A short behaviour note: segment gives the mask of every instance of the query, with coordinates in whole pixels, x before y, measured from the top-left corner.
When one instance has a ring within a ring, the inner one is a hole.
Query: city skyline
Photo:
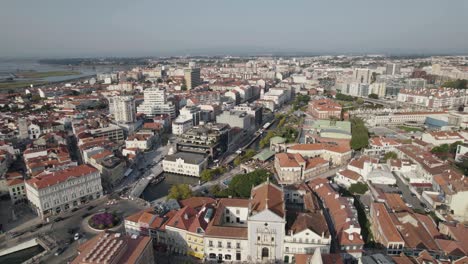
[[[16,1],[3,4],[0,14],[0,22],[7,26],[0,29],[3,41],[0,51],[0,57],[34,57],[155,56],[220,55],[305,54],[373,53],[396,54],[460,54],[468,52],[468,22],[464,19],[464,12],[468,7],[468,2],[459,0],[447,2],[432,1],[397,1],[377,3],[368,0],[315,2],[299,1],[287,6],[278,1],[235,2],[217,1],[190,2],[184,1],[142,1],[133,5],[125,1],[109,1],[68,3],[52,0],[39,2],[31,1]]]

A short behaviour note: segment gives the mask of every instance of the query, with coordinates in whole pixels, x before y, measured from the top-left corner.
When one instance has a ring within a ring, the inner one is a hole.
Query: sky
[[[168,0],[164,1],[154,0],[2,0],[0,4],[0,57],[56,57],[133,56],[204,55],[248,55],[278,53],[310,53],[314,54],[337,53],[433,54],[468,53],[468,0]]]

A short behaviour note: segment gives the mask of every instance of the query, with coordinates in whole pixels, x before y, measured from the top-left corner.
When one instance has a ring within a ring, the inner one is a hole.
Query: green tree
[[[351,148],[355,150],[359,150],[363,148],[367,147],[369,138],[368,131],[362,119],[358,118],[352,118],[351,121],[352,136],[350,144]]]
[[[368,191],[368,187],[365,183],[359,182],[356,183],[351,185],[348,190],[349,190],[349,192],[357,194],[363,194],[367,192]]]
[[[457,141],[455,142],[451,144],[450,143],[449,149],[449,153],[453,155],[455,154],[458,146],[459,145],[463,144],[463,142],[459,141]]]
[[[186,199],[192,197],[192,191],[188,185],[186,184],[177,184],[179,185],[174,185],[170,188],[169,193],[167,197],[168,199],[172,199],[181,200]]]
[[[379,98],[377,94],[371,93],[371,95],[370,93],[368,97],[372,99],[378,99]]]
[[[259,145],[260,148],[263,148],[269,145],[270,141],[271,138],[275,136],[276,136],[274,131],[268,131],[267,135],[263,138],[260,140]]]
[[[355,99],[355,98],[349,95],[341,94],[343,93],[337,93],[339,94],[335,94],[337,95],[335,96],[337,100],[344,101],[354,101]]]
[[[364,103],[364,100],[361,98],[357,98],[356,103],[360,105]]]
[[[201,181],[207,182],[212,180],[214,175],[214,172],[212,170],[206,169],[201,172],[200,177]]]
[[[397,159],[398,157],[397,153],[390,151],[391,152],[387,152],[384,156],[384,160],[386,161],[390,159]]]
[[[246,174],[239,174],[233,177],[229,185],[227,192],[228,194],[234,196],[232,197],[246,198],[250,197],[251,188],[264,182],[271,176],[270,172],[264,169],[258,169],[254,171]]]
[[[435,154],[445,154],[449,153],[450,147],[448,144],[444,144],[437,146],[433,148],[432,148],[431,152]]]
[[[464,155],[459,162],[456,163],[456,166],[465,174],[463,175],[468,175],[468,155]]]
[[[468,80],[464,79],[459,79],[455,80],[445,82],[442,86],[444,87],[447,87],[459,89],[468,89]]]

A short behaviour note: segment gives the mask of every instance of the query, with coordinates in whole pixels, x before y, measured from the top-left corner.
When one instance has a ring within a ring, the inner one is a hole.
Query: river
[[[165,176],[165,179],[161,182],[157,184],[151,184],[146,187],[141,196],[144,200],[148,201],[152,201],[167,195],[170,189],[173,185],[182,184],[197,185],[199,182],[199,178],[187,176],[179,175],[165,172],[161,175]]]
[[[129,66],[117,66],[109,65],[87,66],[78,66],[58,65],[54,65],[41,63],[37,60],[31,59],[5,59],[0,58],[0,79],[10,77],[10,73],[14,73],[20,71],[34,71],[38,72],[59,71],[77,71],[82,73],[78,75],[57,76],[41,78],[35,80],[39,80],[49,82],[58,82],[76,79],[83,77],[95,75],[100,73],[123,70],[132,68]],[[28,79],[14,79],[19,81]]]

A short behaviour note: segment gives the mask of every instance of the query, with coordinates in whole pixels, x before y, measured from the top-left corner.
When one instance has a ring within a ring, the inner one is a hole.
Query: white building
[[[44,218],[54,214],[62,212],[86,202],[100,197],[103,193],[101,182],[101,177],[99,171],[95,168],[89,165],[80,165],[63,170],[49,173],[45,172],[31,179],[26,182],[26,192],[29,202],[40,217]]]
[[[154,135],[150,134],[137,133],[128,137],[126,141],[125,140],[126,148],[130,149],[135,148],[142,150],[147,150],[151,148],[153,143]]]
[[[40,137],[41,135],[41,127],[36,124],[31,124],[28,126],[28,130],[29,138],[32,139],[36,139]]]
[[[163,161],[162,165],[165,172],[168,172],[196,177],[200,177],[200,173],[206,168],[207,164],[207,160],[205,156],[200,154],[191,153],[185,152],[178,152],[171,155],[167,155]]]
[[[193,122],[192,117],[185,116],[179,115],[172,123],[172,133],[175,135],[182,135],[192,127],[193,127]]]
[[[112,103],[113,113],[115,121],[119,123],[131,123],[135,122],[136,118],[136,116],[135,101],[133,96],[116,96],[116,97],[111,98],[110,103]]]
[[[175,105],[167,100],[167,97],[165,88],[160,88],[154,87],[152,88],[148,88],[144,90],[144,102],[137,107],[137,112],[142,113],[148,116],[151,116],[167,114],[171,116],[172,119],[176,117]]]
[[[379,98],[384,98],[386,94],[386,83],[382,82],[374,82],[376,83],[372,83],[369,87],[370,91],[370,93],[375,94],[377,94]]]
[[[462,161],[462,159],[468,152],[468,146],[460,144],[460,145],[457,146],[456,155],[455,160],[458,162]]]
[[[421,140],[427,143],[429,143],[435,145],[435,146],[445,144],[451,144],[459,141],[464,143],[465,139],[462,135],[457,132],[447,131],[434,131],[432,132],[424,133],[422,136]]]

